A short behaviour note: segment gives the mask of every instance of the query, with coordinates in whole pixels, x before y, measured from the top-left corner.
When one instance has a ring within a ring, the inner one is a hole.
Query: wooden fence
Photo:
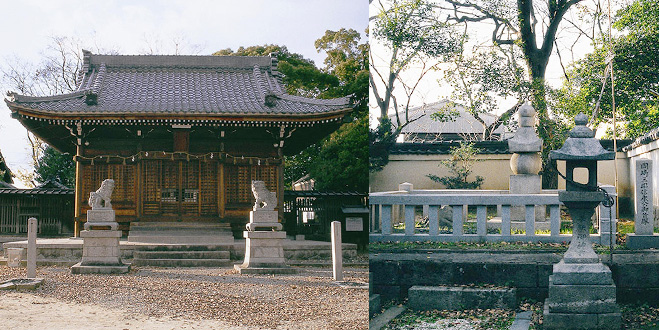
[[[9,234],[23,234],[27,233],[27,219],[34,217],[38,219],[39,228],[38,233],[42,235],[57,235],[73,233],[74,205],[74,195],[72,190],[52,189],[0,189],[0,233]]]

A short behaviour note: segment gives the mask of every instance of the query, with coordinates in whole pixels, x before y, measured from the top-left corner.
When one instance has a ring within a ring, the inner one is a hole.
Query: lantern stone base
[[[567,263],[563,261],[553,266],[553,274],[549,278],[549,297],[545,300],[544,311],[544,323],[546,329],[619,329],[621,325],[621,316],[619,308],[616,304],[616,287],[613,281],[610,269],[601,263],[589,263],[585,264]]]
[[[102,274],[123,273],[127,273],[130,269],[130,265],[124,264],[121,260],[120,255],[119,240],[121,236],[121,231],[113,230],[84,230],[79,234],[83,239],[83,252],[82,261],[71,268],[72,274],[83,274],[98,273]]]
[[[242,274],[289,274],[296,273],[297,270],[286,265],[284,256],[283,245],[283,241],[286,237],[286,233],[277,231],[244,231],[244,236],[246,240],[246,244],[245,259],[243,264],[233,266]]]
[[[639,235],[631,233],[627,234],[626,245],[629,249],[640,249],[659,248],[659,235]]]

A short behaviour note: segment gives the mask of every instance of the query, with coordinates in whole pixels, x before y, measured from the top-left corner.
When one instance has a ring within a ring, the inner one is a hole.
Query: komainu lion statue
[[[111,196],[115,185],[113,179],[105,179],[101,184],[100,188],[94,192],[90,192],[90,196],[88,202],[93,211],[95,209],[112,208],[111,203]]]
[[[267,188],[264,181],[252,181],[252,191],[254,196],[256,200],[255,204],[253,208],[254,211],[273,211],[277,203],[277,198],[275,192],[270,192]]]

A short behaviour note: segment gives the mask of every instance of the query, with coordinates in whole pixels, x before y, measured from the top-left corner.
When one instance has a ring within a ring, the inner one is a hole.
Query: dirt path
[[[367,290],[362,288],[342,287],[331,280],[331,271],[324,269],[304,269],[301,274],[272,276],[264,275],[247,276],[236,274],[232,269],[204,268],[180,268],[174,269],[140,268],[123,275],[72,275],[67,267],[39,267],[36,275],[46,279],[43,285],[35,291],[22,292],[0,291],[0,329],[130,329],[254,329],[368,329],[367,309],[368,305]],[[12,278],[24,277],[24,269],[15,269],[0,265],[0,281]],[[367,269],[346,272],[347,281],[364,285],[367,281]]]

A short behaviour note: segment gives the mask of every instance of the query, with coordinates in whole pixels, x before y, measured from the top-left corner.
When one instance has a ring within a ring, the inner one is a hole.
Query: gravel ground
[[[232,326],[264,329],[368,329],[367,269],[347,269],[344,274],[345,279],[350,285],[339,285],[331,279],[331,271],[326,268],[303,268],[301,274],[289,275],[241,275],[229,268],[157,268],[141,267],[123,275],[73,275],[67,267],[38,267],[36,276],[45,278],[44,284],[30,294],[67,303],[82,304],[91,304],[123,311],[135,315],[186,320],[215,320]],[[3,265],[0,269],[0,281],[24,277],[25,269],[10,268]],[[0,301],[12,293],[0,291]]]

